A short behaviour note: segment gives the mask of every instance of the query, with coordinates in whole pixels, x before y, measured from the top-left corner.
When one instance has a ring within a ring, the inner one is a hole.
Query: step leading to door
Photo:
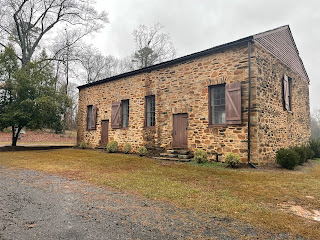
[[[193,155],[189,153],[191,152],[189,150],[181,149],[174,149],[172,150],[168,150],[164,153],[160,153],[160,157],[154,157],[154,159],[160,160],[173,161],[184,162],[188,162],[192,161]]]

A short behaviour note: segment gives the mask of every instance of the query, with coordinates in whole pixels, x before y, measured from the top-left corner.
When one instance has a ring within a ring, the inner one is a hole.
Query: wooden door
[[[108,141],[108,132],[109,124],[109,120],[102,120],[101,123],[101,142],[100,140],[101,146],[105,147],[107,145]]]
[[[188,114],[174,114],[173,117],[173,144],[172,144],[174,148],[186,148],[188,147],[187,136]]]

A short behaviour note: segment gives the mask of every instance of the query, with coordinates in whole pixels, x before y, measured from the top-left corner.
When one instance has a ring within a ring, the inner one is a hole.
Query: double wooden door
[[[188,146],[187,135],[188,119],[188,115],[186,114],[174,114],[173,117],[173,144],[172,144],[174,148],[187,148]]]

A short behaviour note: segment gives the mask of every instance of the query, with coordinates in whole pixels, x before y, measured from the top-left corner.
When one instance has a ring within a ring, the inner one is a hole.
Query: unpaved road
[[[145,199],[115,191],[109,188],[100,188],[81,181],[72,180],[28,170],[14,170],[0,165],[0,239],[82,239],[189,239],[255,239],[259,238],[284,239],[291,238],[286,234],[274,234],[255,229],[248,225],[239,223],[227,218],[220,218],[209,215],[196,213],[192,211],[179,209],[169,204]]]

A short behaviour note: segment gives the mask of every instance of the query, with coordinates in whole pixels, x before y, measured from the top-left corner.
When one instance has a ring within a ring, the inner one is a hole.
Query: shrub
[[[316,158],[320,158],[320,139],[311,139],[309,142],[310,147],[313,151],[314,153],[314,157]]]
[[[87,144],[85,142],[81,142],[79,145],[80,148],[85,149],[87,148]]]
[[[7,128],[2,129],[2,132],[7,133],[11,133],[12,131],[13,130],[9,127]]]
[[[301,165],[305,162],[307,161],[306,150],[304,146],[294,146],[296,147],[292,147],[291,149],[296,152],[299,156],[299,160],[298,164]]]
[[[278,164],[284,168],[286,168],[292,170],[298,165],[299,161],[299,156],[295,151],[291,149],[286,149],[282,148],[278,150],[276,154],[276,160]]]
[[[194,160],[198,163],[203,163],[208,161],[208,156],[205,150],[201,149],[197,149],[194,154]]]
[[[123,147],[123,151],[126,155],[127,154],[131,152],[131,145],[129,143],[125,143]]]
[[[314,151],[309,147],[311,146],[306,145],[304,146],[305,148],[307,160],[309,159],[313,159],[315,154],[314,155]]]
[[[237,167],[242,163],[239,155],[234,153],[227,153],[225,157],[225,162],[227,163],[229,167],[233,167],[231,168]]]
[[[146,147],[144,146],[143,146],[138,149],[138,153],[140,156],[144,156],[147,155],[148,152]]]
[[[107,145],[106,148],[107,152],[111,153],[115,153],[118,152],[118,142],[113,140],[114,141],[110,141]]]

